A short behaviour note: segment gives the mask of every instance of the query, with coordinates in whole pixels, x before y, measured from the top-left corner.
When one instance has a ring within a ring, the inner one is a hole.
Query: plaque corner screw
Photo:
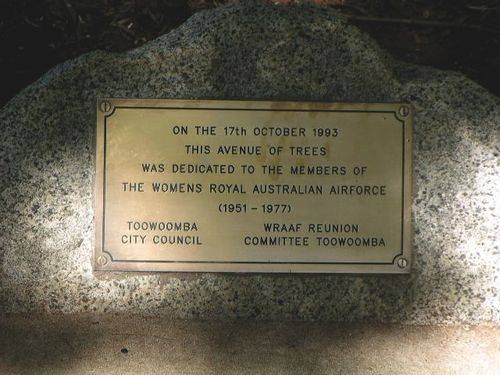
[[[403,117],[409,116],[410,110],[409,106],[405,105],[404,105],[399,108],[399,114]]]
[[[96,259],[96,263],[100,266],[105,266],[108,262],[108,260],[106,256],[100,255],[102,256],[100,256]]]
[[[397,260],[397,264],[399,268],[406,268],[408,264],[408,262],[406,258],[402,257]]]
[[[101,112],[105,113],[109,112],[112,108],[112,105],[110,101],[106,100],[102,100],[99,104],[99,108]]]

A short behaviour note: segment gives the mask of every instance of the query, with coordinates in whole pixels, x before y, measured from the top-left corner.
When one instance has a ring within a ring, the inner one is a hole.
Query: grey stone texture
[[[86,313],[126,312],[175,318],[364,321],[416,323],[496,323],[500,322],[498,225],[499,205],[498,129],[500,122],[500,100],[463,75],[394,61],[369,37],[347,22],[333,10],[309,5],[277,6],[246,2],[197,13],[181,27],[137,49],[122,55],[95,51],[58,66],[16,96],[0,110],[1,137],[0,144],[0,312]],[[95,106],[98,97],[165,98],[278,99],[324,101],[380,102],[409,101],[415,106],[414,139],[414,263],[411,275],[365,275],[181,274],[93,273],[91,262],[93,247],[93,197]]]

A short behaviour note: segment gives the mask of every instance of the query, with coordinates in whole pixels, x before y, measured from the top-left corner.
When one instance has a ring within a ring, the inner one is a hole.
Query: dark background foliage
[[[223,4],[232,0],[0,0],[0,106],[54,65],[92,50],[123,51],[140,45],[176,27],[195,12]],[[410,0],[310,0],[339,10],[399,59],[462,72],[500,96],[500,0]],[[277,0],[271,2],[292,4],[293,0]]]

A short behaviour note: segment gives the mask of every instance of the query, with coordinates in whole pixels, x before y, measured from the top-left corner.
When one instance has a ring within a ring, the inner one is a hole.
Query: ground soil
[[[88,374],[92,373],[141,374],[356,374],[500,374],[500,328],[485,326],[410,326],[391,324],[349,324],[286,322],[257,322],[239,321],[227,322],[177,321],[159,318],[118,315],[94,316],[69,315],[37,316],[0,316],[0,374]]]
[[[195,12],[232,1],[228,0],[4,0],[0,2],[0,107],[21,89],[31,83],[54,65],[92,50],[123,51],[136,47],[178,26]],[[354,23],[374,37],[381,45],[399,59],[440,68],[461,71],[496,94],[500,96],[500,0],[413,0],[409,1],[389,0],[310,0],[336,9],[352,19]],[[291,0],[274,0],[280,3],[291,3]]]

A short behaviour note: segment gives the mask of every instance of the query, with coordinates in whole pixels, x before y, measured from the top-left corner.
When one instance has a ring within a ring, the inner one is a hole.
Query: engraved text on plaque
[[[369,104],[239,101],[105,99],[98,102],[96,149],[96,237],[94,265],[96,270],[272,272],[346,272],[409,273],[411,259],[410,201],[411,179],[411,107],[404,104]]]

